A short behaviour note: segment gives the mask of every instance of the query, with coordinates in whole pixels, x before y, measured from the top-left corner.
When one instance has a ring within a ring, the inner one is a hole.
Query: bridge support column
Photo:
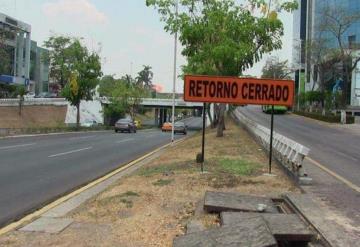
[[[159,126],[159,110],[160,109],[156,108],[155,109],[154,117],[155,116],[154,122],[155,126]]]
[[[163,114],[163,123],[166,122],[167,122],[168,115],[167,112],[168,114],[167,109],[163,109],[164,113]]]

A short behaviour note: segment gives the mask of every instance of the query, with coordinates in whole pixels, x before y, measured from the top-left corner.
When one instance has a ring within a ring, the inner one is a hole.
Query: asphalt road
[[[164,133],[156,129],[139,131],[135,134],[107,132],[98,132],[78,133],[29,137],[9,138],[0,140],[0,227],[5,225],[65,194],[121,166],[170,141],[170,133]],[[187,119],[187,123],[200,122],[196,119]],[[183,135],[176,135],[176,139],[183,138]]]
[[[315,160],[334,172],[358,186],[360,186],[360,132],[350,131],[309,119],[291,114],[285,114],[283,115],[275,115],[274,120],[274,130],[279,133],[284,135],[310,148],[311,149],[309,157]],[[239,107],[240,111],[253,120],[269,128],[270,128],[270,114],[266,114],[262,113],[261,108],[257,106],[247,106],[245,107]]]

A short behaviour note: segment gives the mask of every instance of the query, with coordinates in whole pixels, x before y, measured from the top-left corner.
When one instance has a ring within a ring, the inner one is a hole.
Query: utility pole
[[[176,85],[176,80],[177,72],[176,74],[177,64],[177,38],[178,34],[177,30],[176,30],[174,38],[174,58],[173,77],[173,93],[172,112],[172,127],[171,142],[174,142],[174,133],[175,115],[175,103]],[[178,0],[176,2],[175,8],[176,16],[177,17],[175,17],[177,21],[178,13]]]

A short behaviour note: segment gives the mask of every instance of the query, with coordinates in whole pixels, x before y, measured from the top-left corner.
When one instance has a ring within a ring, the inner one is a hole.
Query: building
[[[294,12],[293,21],[293,42],[294,46],[293,53],[293,61],[299,69],[295,72],[295,78],[297,89],[301,91],[309,91],[317,87],[313,80],[318,76],[316,67],[311,62],[309,56],[306,52],[304,47],[309,41],[316,40],[326,40],[326,46],[330,48],[336,48],[338,43],[334,35],[327,31],[321,31],[320,28],[324,18],[324,10],[327,8],[338,10],[345,10],[342,14],[346,14],[350,15],[356,13],[360,13],[360,0],[298,0],[299,8]],[[350,25],[348,29],[342,35],[342,41],[349,51],[352,50],[355,56],[358,52],[360,55],[360,21],[356,21]],[[348,104],[352,106],[360,106],[360,67],[359,63],[357,67],[353,72],[351,84],[348,94],[349,95]]]
[[[47,50],[37,46],[36,42],[31,40],[31,26],[23,22],[1,13],[0,14],[0,29],[3,38],[0,41],[3,43],[2,48],[6,51],[9,56],[8,65],[4,71],[1,71],[0,78],[0,83],[3,83],[13,85],[25,85],[30,92],[39,93],[48,91],[49,71],[49,64],[44,57],[47,52]]]

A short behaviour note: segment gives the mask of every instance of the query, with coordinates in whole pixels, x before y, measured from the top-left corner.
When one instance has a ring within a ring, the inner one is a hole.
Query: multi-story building
[[[49,71],[49,64],[45,58],[47,50],[37,46],[36,42],[31,40],[31,26],[23,22],[1,13],[0,14],[0,31],[5,34],[0,42],[4,42],[3,47],[9,55],[8,66],[6,66],[7,69],[0,74],[0,83],[25,85],[30,92],[34,92],[38,94],[45,91],[46,93],[48,91]]]
[[[293,61],[299,68],[295,74],[295,79],[297,88],[302,91],[309,91],[317,87],[313,79],[317,77],[316,66],[311,61],[310,56],[304,46],[313,40],[323,40],[326,44],[327,48],[338,48],[338,42],[335,35],[323,29],[322,26],[324,18],[324,13],[326,9],[330,9],[340,18],[345,18],[339,15],[346,15],[350,16],[360,12],[360,0],[298,0],[299,8],[294,12],[293,21],[293,41],[294,45],[293,54]],[[341,36],[343,45],[348,51],[352,51],[353,57],[357,57],[358,53],[360,56],[360,20],[351,22],[351,24]],[[348,94],[349,96],[348,103],[352,106],[360,106],[360,63],[353,72]],[[333,83],[336,84],[336,78],[333,78]],[[300,60],[300,53],[301,55],[301,63]],[[301,72],[299,72],[301,67]]]

